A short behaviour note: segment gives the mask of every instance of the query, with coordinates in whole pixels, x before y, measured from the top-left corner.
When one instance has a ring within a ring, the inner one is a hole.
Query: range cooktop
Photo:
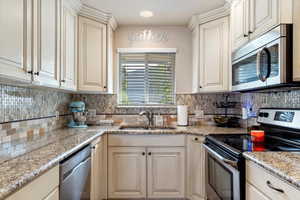
[[[265,141],[260,143],[255,142],[252,142],[251,137],[249,134],[238,134],[224,135],[219,134],[221,135],[214,135],[208,136],[209,140],[221,147],[225,148],[229,149],[228,148],[236,153],[248,152],[261,151],[300,151],[300,142],[299,144],[300,137],[299,139],[289,138],[291,139],[282,138],[273,135],[273,136],[266,135],[265,137]]]

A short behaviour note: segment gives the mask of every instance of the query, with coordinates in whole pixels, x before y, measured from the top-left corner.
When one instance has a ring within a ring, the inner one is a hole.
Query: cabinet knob
[[[61,80],[62,84],[63,83],[67,82],[65,80]]]
[[[33,74],[33,73],[32,69],[31,71],[26,72],[29,74]]]
[[[251,34],[254,32],[250,31],[247,33]]]
[[[150,156],[153,154],[150,152],[147,154]]]
[[[248,35],[246,34],[244,34],[244,37],[248,37]]]
[[[33,74],[39,76],[39,72],[36,72]]]
[[[202,87],[203,86],[199,86],[200,90]]]
[[[197,136],[196,138],[194,138],[195,141],[199,141],[198,140]]]
[[[142,152],[143,157],[145,154],[145,152]]]
[[[106,89],[108,87],[105,86],[102,88]]]

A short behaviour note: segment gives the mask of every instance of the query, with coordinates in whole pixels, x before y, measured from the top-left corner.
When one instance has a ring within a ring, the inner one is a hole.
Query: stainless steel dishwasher
[[[70,156],[64,160],[60,164],[60,188],[59,192],[60,200],[90,200],[91,176],[90,178],[91,172],[91,149],[90,144]]]

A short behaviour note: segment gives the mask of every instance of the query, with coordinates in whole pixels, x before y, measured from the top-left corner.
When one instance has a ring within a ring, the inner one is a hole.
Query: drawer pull
[[[283,193],[284,193],[284,190],[283,190],[279,188],[274,187],[270,181],[267,181],[266,183],[268,187],[278,192]]]

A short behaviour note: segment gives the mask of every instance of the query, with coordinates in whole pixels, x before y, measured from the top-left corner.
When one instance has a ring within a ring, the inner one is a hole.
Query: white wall
[[[179,94],[188,93],[192,93],[192,34],[190,30],[186,27],[182,26],[147,26],[148,27],[140,26],[124,26],[117,29],[115,33],[115,41],[114,45],[115,51],[115,61],[118,57],[117,50],[119,48],[177,48],[176,61],[175,73],[176,81],[176,93]],[[133,42],[129,40],[130,35],[145,30],[145,29],[150,30],[155,33],[166,33],[168,39],[162,42],[152,41],[135,41]],[[117,75],[116,72],[114,80],[116,81],[114,85],[117,86],[118,84]],[[115,64],[115,70],[113,71],[117,72],[118,62],[114,62]]]

